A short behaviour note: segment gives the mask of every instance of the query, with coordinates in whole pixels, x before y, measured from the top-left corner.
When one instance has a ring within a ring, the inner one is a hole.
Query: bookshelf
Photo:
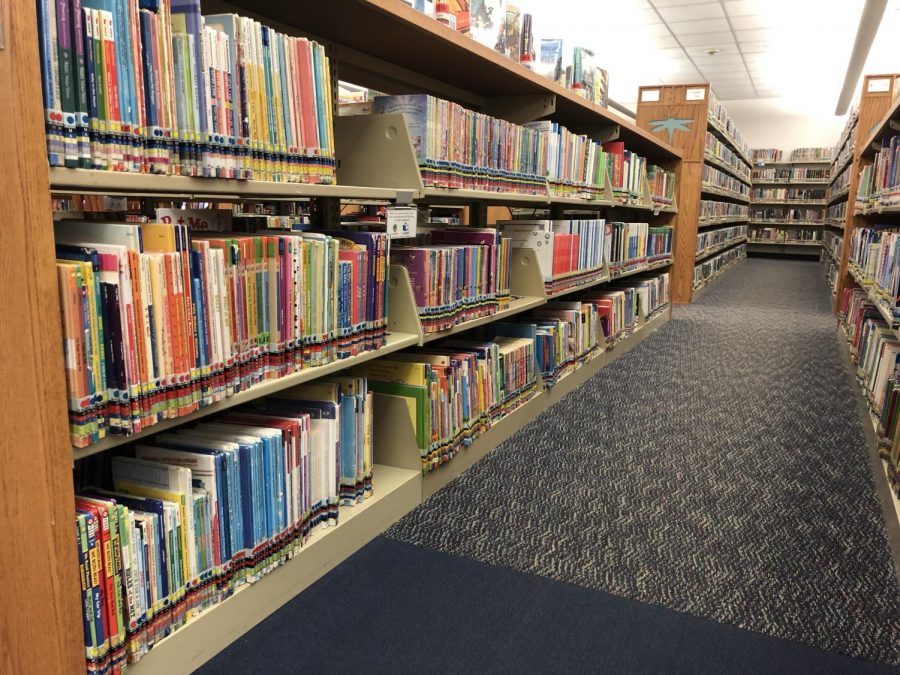
[[[408,274],[391,268],[389,336],[383,348],[258,384],[221,402],[127,438],[112,438],[77,451],[69,443],[57,286],[50,196],[83,195],[127,196],[148,203],[181,201],[250,202],[313,202],[318,225],[334,226],[340,202],[451,204],[468,206],[469,224],[490,224],[492,207],[524,206],[557,217],[584,212],[609,219],[672,223],[681,207],[654,205],[646,188],[625,202],[616,204],[608,187],[594,200],[424,188],[402,116],[334,117],[337,178],[335,186],[120,173],[47,167],[34,6],[15,3],[5,14],[4,48],[0,50],[0,85],[6,93],[0,106],[0,122],[10,133],[0,174],[10,196],[2,258],[11,285],[1,301],[9,320],[0,333],[5,355],[3,375],[17,386],[7,390],[3,416],[8,430],[0,464],[2,530],[17,541],[4,558],[4,568],[18,571],[0,580],[0,598],[17,611],[4,614],[2,630],[9,637],[5,662],[11,671],[81,672],[84,668],[80,590],[71,524],[74,511],[72,463],[141,438],[400,350],[501,320],[562,297],[642,272],[669,269],[672,260],[656,260],[616,274],[598,274],[587,283],[548,296],[533,255],[522,249],[513,259],[511,305],[494,315],[462,324],[440,335],[424,333],[415,311]],[[682,152],[641,127],[588,102],[395,0],[328,3],[222,2],[203,0],[203,14],[234,12],[258,18],[285,33],[313,36],[328,47],[333,75],[390,93],[431,93],[518,123],[547,117],[598,141],[617,140],[680,177]],[[319,531],[291,560],[174,631],[131,668],[136,672],[190,672],[316,580],[526,423],[666,322],[671,310],[666,306],[615,345],[601,350],[573,368],[551,389],[544,389],[497,422],[454,460],[423,479],[417,451],[409,453],[410,426],[394,425],[389,405],[377,404],[375,431],[375,495],[358,507],[343,509],[339,526]],[[34,336],[26,353],[21,349],[23,329]]]
[[[854,282],[848,271],[849,245],[853,230],[867,221],[868,215],[856,213],[855,204],[859,181],[859,175],[863,167],[871,163],[871,146],[889,127],[897,108],[897,98],[900,93],[900,75],[893,74],[865,75],[857,112],[852,116],[838,143],[835,165],[831,175],[834,184],[846,171],[846,188],[835,192],[829,200],[829,206],[842,203],[846,205],[844,218],[834,223],[836,228],[843,236],[844,245],[841,252],[835,289],[836,300],[835,311],[838,312],[840,299],[843,289]]]
[[[825,149],[818,148],[821,158],[800,156],[795,150],[788,159],[782,161],[782,151],[775,149],[753,150],[754,160],[750,226],[747,252],[769,255],[819,256],[826,209],[830,202],[827,198],[828,172],[833,159]],[[802,209],[801,217],[776,217],[782,208]],[[763,228],[776,228],[774,232]],[[777,161],[771,160],[773,156],[778,157]],[[770,208],[772,215],[765,214]]]
[[[640,88],[637,115],[637,125],[678,148],[683,154],[679,179],[676,188],[678,211],[676,219],[676,243],[672,277],[673,303],[690,303],[697,288],[695,282],[695,265],[713,255],[705,250],[697,254],[698,232],[749,223],[749,218],[743,211],[740,215],[702,216],[701,201],[745,207],[750,205],[751,163],[746,147],[739,140],[740,134],[724,113],[725,123],[713,112],[719,108],[708,83],[683,85],[645,86]],[[725,188],[703,180],[706,169],[714,169],[734,182]],[[715,251],[719,253],[743,244],[747,237],[738,237]],[[706,142],[708,133],[712,143]]]

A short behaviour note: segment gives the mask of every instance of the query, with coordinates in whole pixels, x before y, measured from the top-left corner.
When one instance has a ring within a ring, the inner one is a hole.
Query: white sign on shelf
[[[416,236],[418,212],[417,207],[401,206],[386,207],[387,233],[391,239],[400,238],[410,238]]]
[[[879,78],[868,81],[867,93],[879,93],[888,92],[890,89],[890,78]]]
[[[658,102],[660,99],[660,90],[656,89],[649,90],[643,90],[641,93],[641,102]]]
[[[700,101],[705,99],[705,88],[687,88],[685,97],[687,101]]]

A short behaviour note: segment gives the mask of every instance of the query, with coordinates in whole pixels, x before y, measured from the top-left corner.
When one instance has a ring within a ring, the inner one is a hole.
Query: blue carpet
[[[203,674],[285,672],[480,673],[614,672],[619,673],[887,673],[896,671],[887,666],[857,660],[785,640],[773,638],[668,609],[379,537],[210,661],[199,672]]]

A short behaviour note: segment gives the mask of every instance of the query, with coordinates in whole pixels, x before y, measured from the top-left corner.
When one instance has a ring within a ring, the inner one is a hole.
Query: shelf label
[[[656,89],[649,90],[643,90],[641,93],[641,102],[658,102],[660,99],[660,90]]]
[[[879,93],[888,92],[890,89],[890,78],[879,78],[868,81],[867,93]]]
[[[705,88],[689,88],[686,90],[685,101],[700,101],[705,100]]]

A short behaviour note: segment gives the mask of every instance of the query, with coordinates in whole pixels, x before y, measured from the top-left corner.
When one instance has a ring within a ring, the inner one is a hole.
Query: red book
[[[553,258],[552,273],[554,277],[566,274],[572,270],[571,261],[572,238],[578,236],[571,234],[555,234],[553,240]]]

